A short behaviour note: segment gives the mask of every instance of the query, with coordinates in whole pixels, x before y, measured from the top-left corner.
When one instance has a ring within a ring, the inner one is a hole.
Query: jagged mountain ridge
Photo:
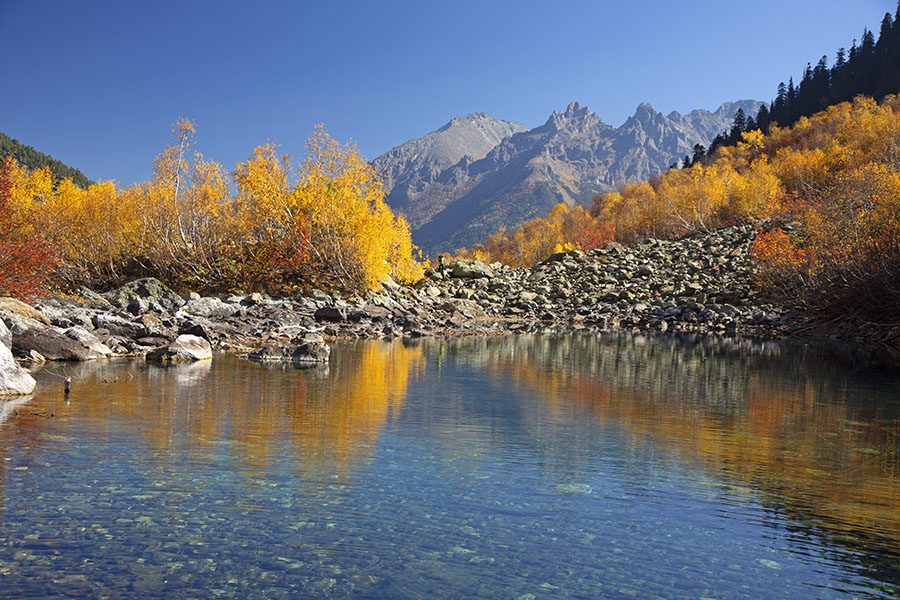
[[[409,216],[415,243],[428,252],[447,251],[481,241],[500,227],[515,228],[529,219],[546,214],[555,204],[563,202],[571,206],[589,203],[595,194],[610,191],[628,182],[646,179],[692,152],[695,143],[708,144],[715,136],[731,126],[735,112],[741,107],[748,114],[755,114],[761,102],[743,100],[724,104],[715,111],[695,110],[683,115],[675,111],[664,116],[648,104],[643,104],[618,128],[609,125],[589,109],[573,101],[564,112],[554,111],[544,124],[533,129],[515,132],[503,138],[480,158],[471,153],[464,153],[455,164],[442,168],[427,146],[420,141],[440,133],[448,136],[452,122],[438,131],[398,147],[372,161],[384,179],[388,202],[391,207]],[[387,156],[405,147],[407,153],[402,161],[388,161]],[[403,171],[402,164],[418,167],[414,172]],[[444,163],[452,159],[452,153],[441,156]],[[480,118],[498,121],[482,114]]]
[[[496,119],[484,113],[474,113],[464,116],[456,117],[437,130],[396,147],[374,159],[372,163],[383,180],[389,203],[393,209],[404,213],[413,229],[428,221],[439,209],[433,203],[421,203],[414,200],[445,170],[463,160],[474,161],[482,158],[502,140],[516,133],[527,131],[528,127],[522,124]]]

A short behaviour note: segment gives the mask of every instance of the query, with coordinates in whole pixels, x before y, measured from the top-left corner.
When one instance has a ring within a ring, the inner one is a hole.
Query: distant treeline
[[[683,158],[682,166],[687,167],[711,154],[719,147],[736,145],[741,139],[741,133],[758,129],[766,132],[772,123],[784,128],[791,126],[802,117],[809,117],[833,105],[852,100],[859,94],[880,100],[886,96],[900,93],[900,2],[894,16],[885,12],[877,41],[872,31],[865,28],[859,45],[854,39],[849,51],[842,47],[837,51],[834,65],[828,69],[828,56],[822,56],[814,67],[808,62],[798,86],[791,77],[786,85],[783,81],[778,85],[776,98],[767,105],[763,103],[756,116],[746,115],[741,108],[735,116],[732,127],[715,138],[708,150],[699,144],[695,146],[693,155]]]
[[[47,155],[0,132],[0,161],[12,156],[18,164],[30,170],[49,169],[57,182],[69,179],[79,187],[85,189],[93,183],[82,172],[59,161]]]

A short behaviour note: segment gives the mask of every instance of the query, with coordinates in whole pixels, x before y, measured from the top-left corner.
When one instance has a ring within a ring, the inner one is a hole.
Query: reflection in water
[[[889,375],[851,373],[802,348],[731,340],[619,336],[535,336],[336,344],[328,367],[303,370],[224,357],[203,363],[163,367],[136,362],[51,366],[38,373],[38,394],[0,425],[0,578],[0,598],[62,594],[85,597],[486,597],[821,598],[896,597],[900,578],[900,469],[900,378]],[[62,390],[62,375],[74,379],[68,405]]]
[[[18,414],[18,409],[26,404],[32,399],[33,395],[27,395],[9,398],[0,398],[0,427],[12,416]]]
[[[314,455],[321,459],[313,463],[319,474],[303,474],[303,478],[346,476],[372,452],[379,431],[402,407],[409,379],[416,377],[424,361],[421,349],[383,343],[355,347],[336,356],[329,367],[299,369],[290,364],[253,364],[231,357],[218,357],[214,374],[212,361],[158,365],[138,362],[114,363],[94,362],[66,366],[66,372],[74,381],[69,399],[81,417],[103,419],[133,427],[153,452],[179,452],[201,461],[226,443],[247,472],[261,473],[288,448],[300,466],[304,465],[303,456]],[[66,412],[62,393],[47,399],[51,410]],[[34,418],[25,430],[36,436],[46,423]]]
[[[467,364],[475,363],[505,384],[541,399],[540,407],[523,405],[522,425],[563,480],[577,475],[585,464],[564,464],[560,449],[567,446],[574,456],[591,458],[565,442],[572,432],[546,423],[571,423],[587,418],[620,426],[629,434],[629,446],[661,445],[680,460],[727,482],[730,491],[750,493],[767,507],[790,516],[789,530],[806,548],[809,537],[824,537],[828,544],[848,549],[843,558],[862,552],[857,565],[868,575],[900,583],[900,387],[895,376],[845,371],[813,351],[772,342],[710,338],[645,337],[638,335],[610,335],[600,344],[591,336],[540,336],[424,343],[442,346],[439,352]]]

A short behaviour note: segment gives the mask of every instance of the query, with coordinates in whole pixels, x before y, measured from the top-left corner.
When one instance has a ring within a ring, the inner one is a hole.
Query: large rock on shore
[[[81,327],[73,326],[62,332],[65,336],[79,342],[91,352],[95,353],[99,357],[106,357],[113,354],[112,350],[104,344],[92,333]]]
[[[17,323],[35,321],[44,325],[50,325],[50,319],[40,311],[33,307],[19,300],[9,297],[0,297],[0,318]],[[14,329],[16,325],[10,325],[10,329]]]
[[[21,395],[29,394],[34,390],[36,383],[33,377],[16,363],[10,350],[5,344],[0,343],[0,396]]]
[[[12,350],[15,355],[24,359],[33,359],[37,357],[53,361],[84,361],[103,358],[106,354],[98,348],[91,348],[77,339],[70,338],[50,327],[33,327],[15,335],[13,339]]]
[[[166,346],[152,350],[146,354],[147,360],[162,361],[191,361],[208,360],[212,359],[212,349],[210,343],[206,340],[197,336],[188,334],[181,334],[173,342]]]
[[[7,348],[11,347],[12,341],[12,333],[7,327],[4,321],[0,318],[0,344],[4,344]]]
[[[133,307],[145,306],[149,307],[150,303],[154,303],[168,310],[173,310],[185,304],[185,300],[174,291],[155,278],[143,278],[130,282],[110,293],[112,303],[121,308],[126,308],[134,302]]]
[[[445,270],[448,271],[451,277],[456,278],[474,279],[481,278],[489,278],[494,277],[494,272],[492,268],[480,261],[454,260],[449,262],[445,266]]]

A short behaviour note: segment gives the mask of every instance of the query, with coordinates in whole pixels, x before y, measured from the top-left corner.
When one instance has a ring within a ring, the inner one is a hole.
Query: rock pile
[[[753,266],[748,253],[755,229],[749,225],[725,229],[679,241],[650,240],[629,249],[614,243],[586,253],[577,251],[555,254],[532,268],[516,268],[465,261],[449,261],[441,270],[426,270],[425,277],[411,287],[385,281],[383,289],[352,300],[315,290],[306,295],[274,299],[262,294],[233,294],[222,297],[180,296],[155,279],[138,280],[102,296],[85,289],[75,298],[52,297],[34,307],[0,300],[0,319],[10,328],[12,353],[21,360],[88,360],[113,355],[143,355],[161,358],[180,356],[174,348],[189,340],[193,346],[209,345],[220,350],[248,351],[272,346],[253,355],[260,360],[325,361],[329,355],[322,339],[471,334],[490,335],[510,332],[633,329],[765,335],[777,335],[787,319],[778,308],[764,302],[753,286]]]

